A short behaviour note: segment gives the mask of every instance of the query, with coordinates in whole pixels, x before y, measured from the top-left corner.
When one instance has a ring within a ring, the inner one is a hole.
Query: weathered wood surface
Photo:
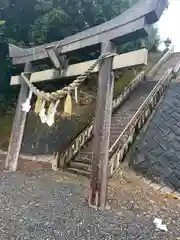
[[[32,73],[30,80],[30,81],[35,83],[37,82],[51,80],[63,78],[68,77],[74,77],[79,75],[86,71],[95,61],[96,60],[92,60],[92,61],[83,62],[81,63],[75,64],[68,66],[67,70],[64,70],[60,76],[60,71],[53,69],[51,69]],[[143,66],[147,65],[148,51],[147,49],[141,49],[139,50],[119,55],[114,57],[113,62],[113,70],[121,69],[126,67]],[[16,85],[21,84],[22,77],[20,75],[18,76],[12,76],[11,81],[11,85]],[[99,71],[99,67],[97,66],[93,71],[93,73],[95,73]]]
[[[49,47],[45,48],[45,50],[49,57],[51,61],[52,62],[55,69],[62,70],[61,62],[60,61],[59,56],[57,56],[56,52],[53,46],[47,46]]]
[[[104,41],[112,40],[116,40],[120,43],[131,41],[139,37],[145,37],[148,33],[148,26],[158,21],[163,11],[168,4],[168,0],[140,0],[140,1],[120,15],[111,20],[106,22],[102,24],[91,28],[82,32],[78,33],[66,38],[59,42],[55,42],[27,49],[20,48],[11,44],[9,46],[10,57],[13,57],[13,64],[22,64],[28,61],[34,61],[42,59],[49,57],[46,51],[45,52],[45,47],[52,45],[56,46],[58,43],[58,53],[64,54],[79,49],[90,46],[99,44]]]
[[[22,104],[27,98],[28,96],[29,89],[25,82],[22,82],[20,91],[14,120],[13,125],[10,142],[9,143],[8,153],[6,159],[6,163],[5,168],[11,171],[15,171],[17,170],[18,160],[21,148],[22,141],[23,137],[24,131],[27,115],[27,113],[21,110]],[[32,70],[32,64],[30,63],[26,63],[25,65],[24,72],[26,72],[30,73]]]
[[[113,58],[109,58],[104,60],[100,63],[99,77],[98,82],[98,89],[97,104],[95,120],[94,132],[93,147],[92,168],[92,172],[90,186],[90,196],[89,194],[90,205],[104,208],[106,203],[107,197],[107,184],[108,170],[109,148],[109,141],[111,121],[112,110],[112,106],[114,83],[114,75],[112,72]],[[115,46],[110,41],[102,43],[101,49],[101,53],[104,54],[111,52],[111,53],[115,52]]]

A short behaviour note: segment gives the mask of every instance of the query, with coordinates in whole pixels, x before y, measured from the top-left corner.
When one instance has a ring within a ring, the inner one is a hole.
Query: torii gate
[[[27,49],[23,49],[10,44],[9,51],[14,65],[22,64],[25,65],[24,70],[24,75],[31,83],[36,82],[57,79],[64,77],[77,76],[81,74],[85,71],[93,64],[95,60],[68,66],[67,62],[69,54],[80,49],[92,46],[101,46],[101,55],[108,56],[100,61],[99,66],[92,70],[99,73],[98,88],[98,95],[95,121],[93,153],[92,170],[92,174],[90,186],[90,205],[105,207],[106,202],[107,184],[108,151],[111,119],[114,82],[114,78],[112,70],[118,69],[124,67],[140,65],[147,63],[147,50],[145,49],[121,55],[114,56],[115,51],[115,45],[124,43],[147,36],[149,28],[153,23],[157,22],[168,4],[168,0],[141,0],[123,13],[113,19],[102,24],[71,36],[59,41]],[[11,80],[11,85],[21,84],[21,88],[18,101],[17,106],[6,162],[6,168],[12,171],[16,171],[23,136],[27,113],[21,110],[21,106],[28,95],[29,89],[22,76],[14,76]],[[33,63],[48,57],[54,65],[54,69],[33,73]]]

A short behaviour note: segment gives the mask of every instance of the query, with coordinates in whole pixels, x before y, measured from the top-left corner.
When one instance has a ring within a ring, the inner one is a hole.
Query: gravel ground
[[[88,181],[84,178],[80,178],[70,175],[51,172],[47,170],[29,171],[12,173],[4,172],[0,172],[0,239],[5,240],[9,240],[18,239],[22,240],[31,239],[49,240],[58,239],[66,240],[85,239],[91,240],[98,239],[114,240],[139,239],[168,239],[175,240],[180,236],[180,220],[179,218],[180,208],[178,200],[165,199],[165,197],[157,193],[152,189],[148,189],[146,185],[131,174],[127,177],[127,172],[119,173],[109,182],[109,202],[112,210],[102,212],[88,208],[85,198]],[[152,222],[155,217],[160,217],[167,224],[168,230],[166,233],[156,230]]]

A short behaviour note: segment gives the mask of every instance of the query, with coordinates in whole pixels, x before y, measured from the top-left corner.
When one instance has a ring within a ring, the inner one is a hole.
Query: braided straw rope
[[[101,61],[107,58],[113,57],[117,55],[118,54],[112,53],[105,53],[107,54],[102,54],[86,71],[75,79],[72,83],[65,87],[55,92],[48,93],[48,92],[41,91],[31,83],[25,75],[25,73],[21,73],[21,75],[26,83],[30,89],[37,97],[41,97],[43,100],[50,101],[56,101],[67,96],[68,93],[74,90],[83,82],[84,82],[87,77],[91,74],[93,70],[99,63]]]

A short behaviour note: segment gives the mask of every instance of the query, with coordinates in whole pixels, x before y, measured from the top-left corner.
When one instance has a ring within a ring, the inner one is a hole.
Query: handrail
[[[147,77],[153,77],[162,64],[168,60],[170,56],[174,53],[174,46],[172,46],[169,50],[160,60],[160,61],[157,62],[157,64],[155,64],[155,66],[147,73]]]
[[[71,143],[60,155],[60,160],[65,161],[61,159],[68,158],[70,158],[65,160],[67,161],[65,162],[69,162],[69,160],[77,154],[81,148],[92,136],[93,132],[94,121],[93,119],[92,123],[87,126]],[[138,84],[140,82],[144,79],[144,76],[145,72],[143,71],[139,73],[132,81],[124,90],[118,97],[114,99],[112,104],[113,112],[121,105]]]
[[[94,124],[93,120],[92,123],[87,126],[70,144],[61,154],[60,152],[60,162],[61,160],[63,164],[61,165],[64,165],[64,162],[69,162],[73,156],[74,157],[77,154],[83,145],[92,137],[93,129],[93,122]],[[143,71],[135,77],[119,96],[115,99],[113,101],[113,112],[119,106],[120,106],[127,97],[134,89],[142,79],[144,79],[145,74],[144,71]],[[158,66],[159,67],[170,57],[173,52],[171,48],[158,62],[155,66],[157,67]]]
[[[170,68],[159,81],[141,106],[137,111],[136,113],[127,126],[124,130],[122,134],[119,137],[117,142],[116,140],[116,145],[112,146],[112,147],[109,151],[109,165],[108,169],[109,171],[109,175],[112,175],[118,168],[120,163],[124,158],[130,146],[131,145],[136,134],[136,129],[139,131],[147,119],[150,115],[157,104],[162,98],[164,94],[170,80],[172,79],[173,75],[173,68]]]
[[[174,68],[173,71],[175,75],[180,71],[180,60]]]
[[[109,151],[109,154],[112,154],[115,149],[117,145],[121,140],[121,139],[126,131],[130,128],[133,122],[137,119],[139,114],[140,114],[147,104],[154,94],[158,92],[159,89],[158,88],[165,82],[172,72],[173,70],[173,68],[169,69],[167,71],[158,82],[148,96],[137,111],[131,120],[120,135],[115,142],[111,147]]]
[[[135,87],[136,87],[139,82],[144,79],[145,73],[144,71],[140,72],[128,85],[128,86],[125,87],[123,91],[119,96],[114,99],[112,105],[113,111],[113,113],[115,109],[120,106],[120,105],[124,99],[129,93],[129,92],[133,91]]]
[[[124,158],[128,150],[130,145],[131,145],[136,134],[136,129],[139,131],[157,104],[162,98],[169,83],[172,78],[176,77],[177,72],[180,70],[180,61],[179,61],[174,68],[172,68],[168,69],[155,86],[151,92],[137,111],[131,120],[110,149],[109,152],[109,173],[111,176],[115,170],[118,169],[120,163]]]

